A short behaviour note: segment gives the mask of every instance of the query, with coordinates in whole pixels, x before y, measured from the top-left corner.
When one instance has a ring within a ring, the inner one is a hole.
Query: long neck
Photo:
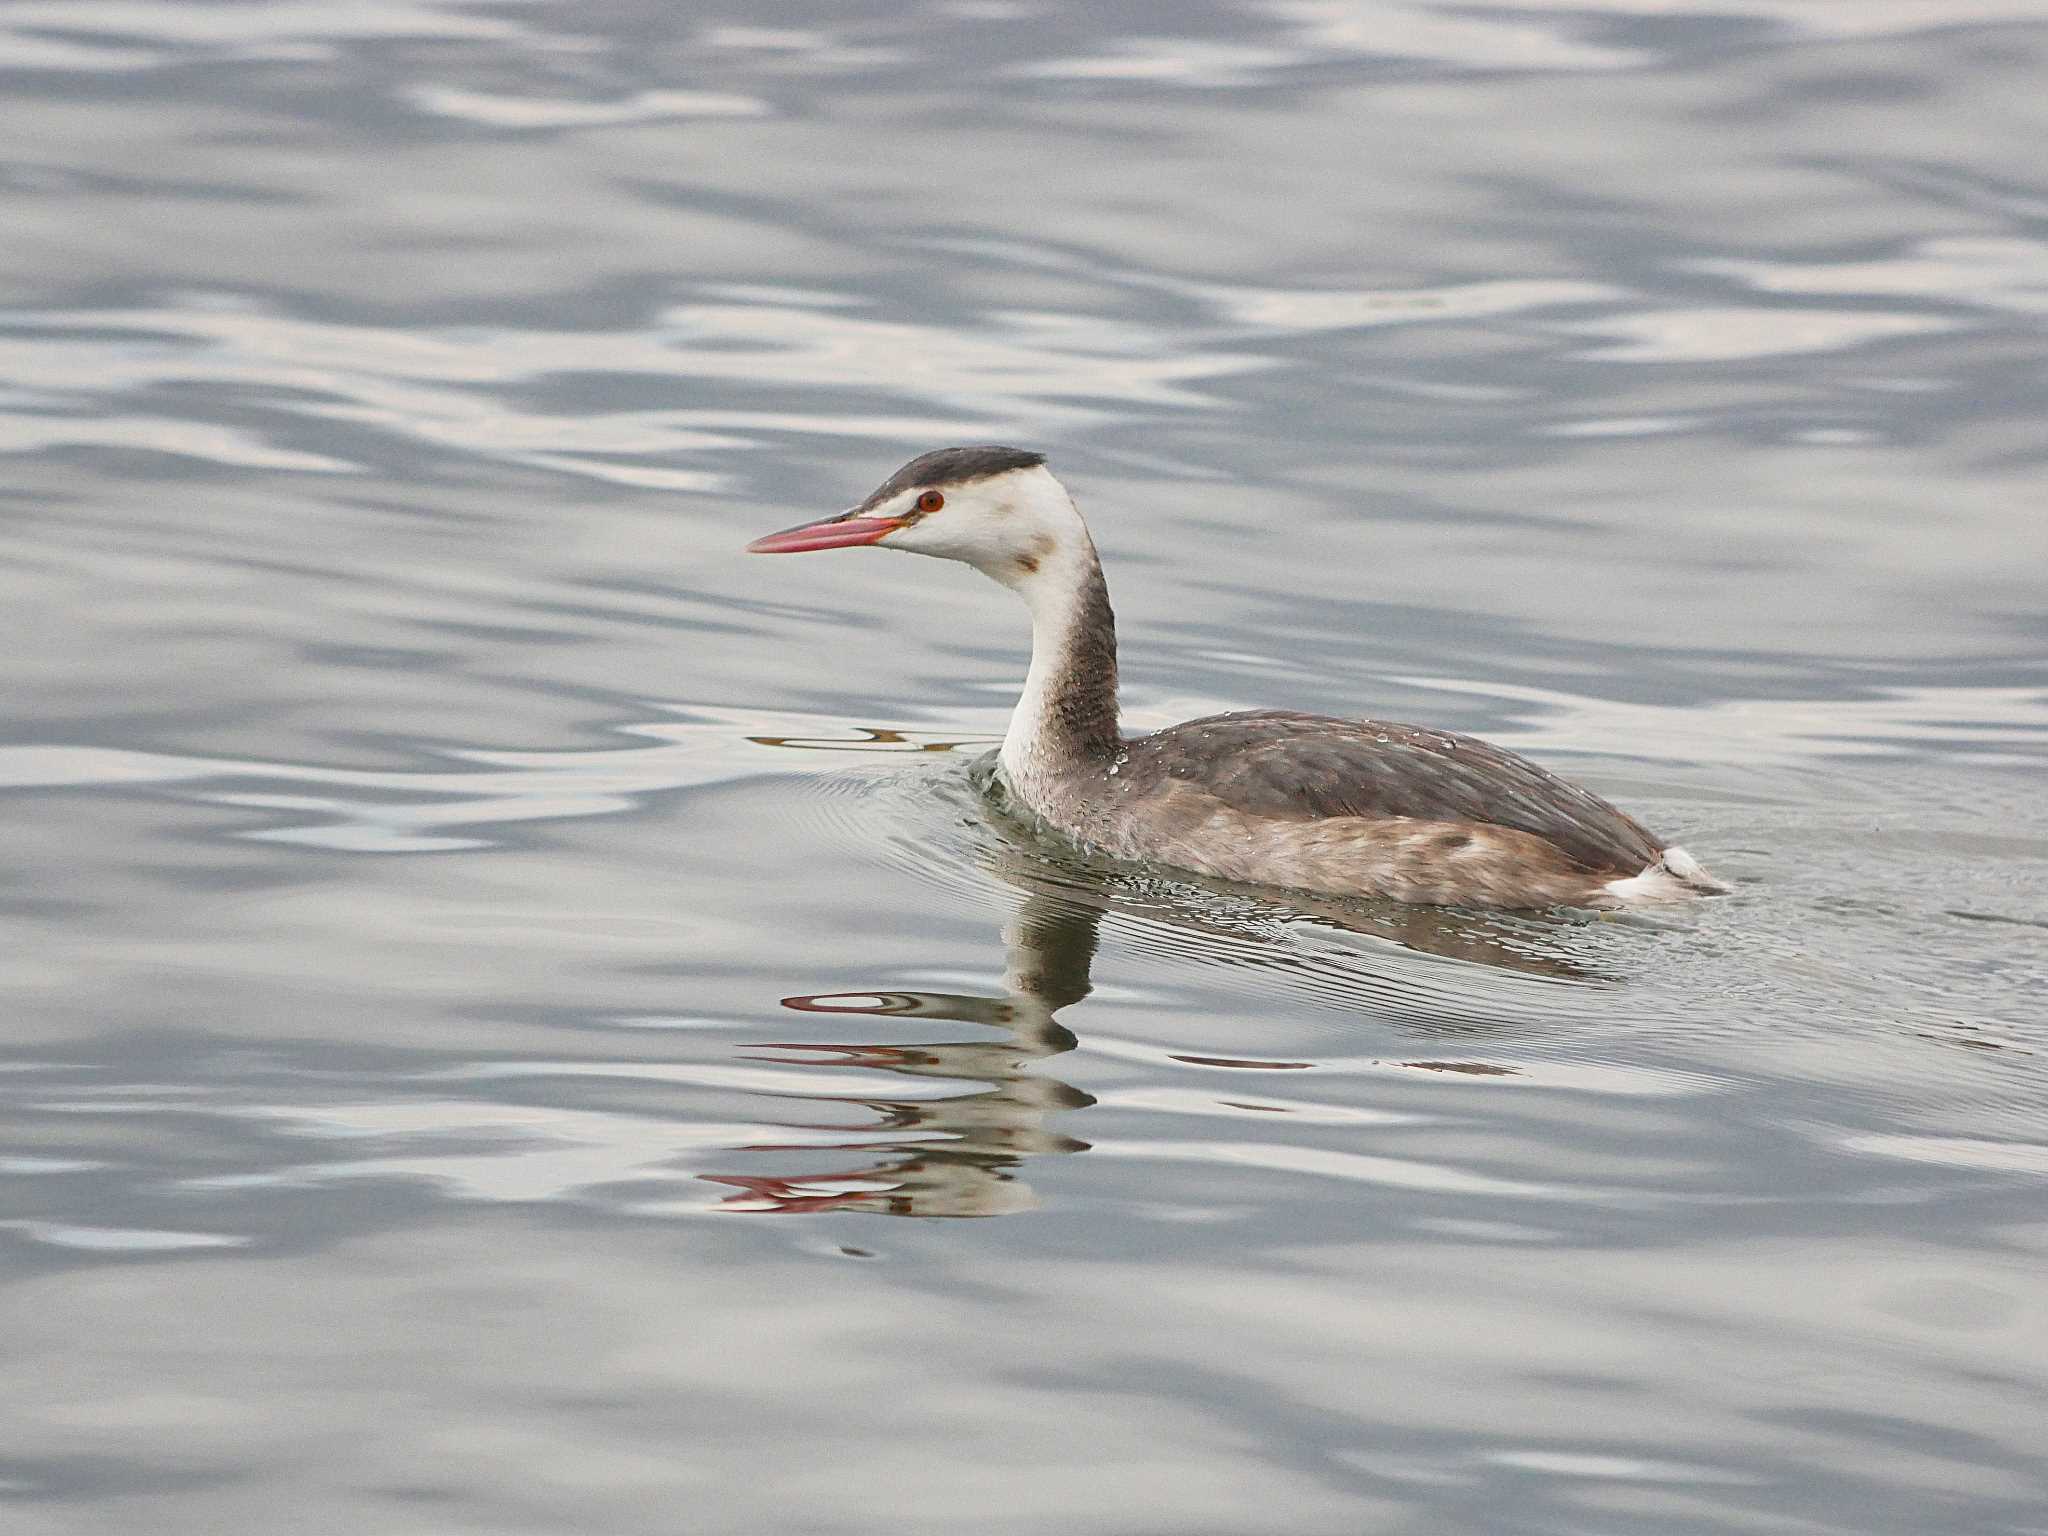
[[[1058,775],[1108,763],[1119,748],[1115,620],[1096,553],[1084,536],[1015,587],[1030,606],[1033,622],[1033,646],[1029,670],[1002,746],[1001,761],[1010,786],[1030,804],[1041,810]]]

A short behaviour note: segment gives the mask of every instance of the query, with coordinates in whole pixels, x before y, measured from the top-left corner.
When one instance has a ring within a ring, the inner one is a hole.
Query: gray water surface
[[[1165,1533],[2012,1533],[2048,1531],[2048,516],[2043,513],[2048,5],[2038,0],[1593,0],[887,5],[26,0],[0,9],[0,611],[6,614],[0,1062],[0,1517],[9,1532]],[[993,815],[978,786],[1023,666],[1022,613],[966,570],[868,552],[750,561],[746,538],[847,504],[916,450],[989,439],[1045,448],[1093,521],[1119,610],[1132,726],[1258,704],[1410,719],[1493,737],[1615,798],[1740,888],[1690,913],[1605,919],[1302,907],[1068,856]]]

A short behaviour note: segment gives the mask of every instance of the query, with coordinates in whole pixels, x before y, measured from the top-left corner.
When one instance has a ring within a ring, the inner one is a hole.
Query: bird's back
[[[1184,799],[1190,791],[1243,818],[1280,824],[1342,818],[1498,828],[1543,840],[1569,861],[1592,874],[1632,875],[1657,861],[1664,846],[1639,823],[1601,798],[1504,749],[1468,736],[1392,722],[1351,720],[1285,711],[1257,711],[1198,718],[1131,741],[1119,772],[1131,797]]]

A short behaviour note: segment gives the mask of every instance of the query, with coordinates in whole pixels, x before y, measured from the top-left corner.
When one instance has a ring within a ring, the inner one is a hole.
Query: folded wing
[[[1342,817],[1472,823],[1510,828],[1541,837],[1586,870],[1632,874],[1657,861],[1663,847],[1642,825],[1599,797],[1508,751],[1468,736],[1392,722],[1346,720],[1280,710],[1229,714],[1193,720],[1133,741],[1121,770],[1135,792],[1168,779],[1200,790],[1245,815],[1286,821]]]

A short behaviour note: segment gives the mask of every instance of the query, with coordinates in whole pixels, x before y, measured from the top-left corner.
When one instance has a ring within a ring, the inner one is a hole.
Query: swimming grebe
[[[1059,833],[1116,858],[1154,861],[1222,879],[1336,895],[1380,896],[1408,902],[1492,907],[1615,906],[1676,900],[1726,890],[1680,847],[1668,847],[1613,805],[1507,751],[1456,733],[1372,720],[1353,721],[1286,711],[1237,712],[1198,719],[1132,739],[1119,733],[1115,623],[1097,553],[1073,500],[1037,453],[997,445],[941,449],[913,459],[846,513],[756,539],[751,553],[788,553],[872,545],[966,562],[1020,595],[1032,614],[1033,646],[1027,677],[1000,750],[1001,774],[1011,798]]]

